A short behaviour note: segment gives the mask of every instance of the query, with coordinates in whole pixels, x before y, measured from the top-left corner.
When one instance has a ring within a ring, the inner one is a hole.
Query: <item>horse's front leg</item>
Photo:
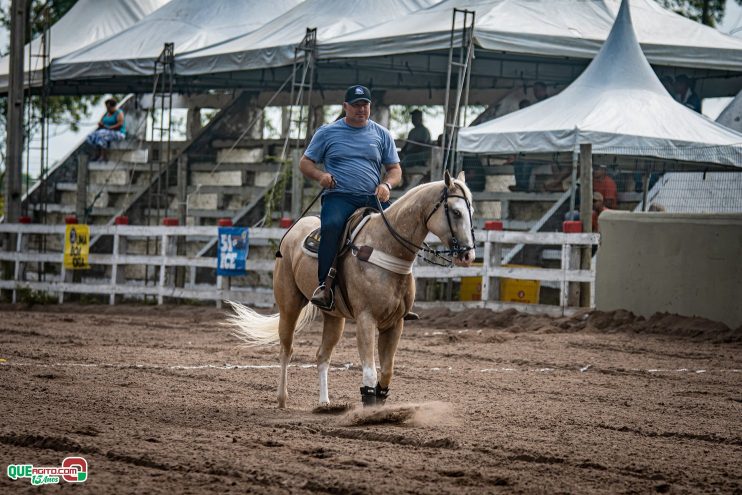
[[[393,376],[394,360],[399,341],[403,331],[404,321],[401,317],[392,327],[379,332],[378,343],[378,349],[381,371],[380,378],[375,391],[377,404],[382,405],[388,396],[390,384]]]
[[[329,405],[328,378],[328,372],[332,353],[340,338],[344,329],[345,319],[325,313],[323,317],[324,319],[322,342],[320,347],[317,352],[317,365],[319,377],[320,390],[319,395],[319,402],[320,406]]]
[[[362,313],[357,319],[357,325],[356,332],[358,349],[362,367],[363,374],[361,392],[362,401],[364,406],[371,406],[376,404],[376,397],[375,388],[377,384],[377,375],[374,352],[377,327],[376,321],[367,313]]]

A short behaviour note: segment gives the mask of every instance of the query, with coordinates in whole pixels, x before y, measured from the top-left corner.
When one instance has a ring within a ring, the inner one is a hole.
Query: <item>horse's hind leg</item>
[[[344,329],[345,319],[340,317],[333,316],[325,313],[322,339],[322,343],[317,352],[317,359],[320,389],[319,396],[319,402],[320,406],[329,405],[328,378],[328,372],[332,353],[340,338]]]
[[[285,408],[288,395],[287,390],[287,368],[292,356],[293,350],[293,342],[295,327],[302,307],[297,306],[290,309],[280,307],[279,328],[279,335],[281,348],[280,351],[280,359],[281,371],[278,392],[278,408]]]

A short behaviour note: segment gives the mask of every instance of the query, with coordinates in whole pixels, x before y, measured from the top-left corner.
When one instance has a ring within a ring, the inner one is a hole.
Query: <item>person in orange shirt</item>
[[[615,209],[617,206],[617,186],[615,182],[607,173],[607,168],[604,166],[599,166],[594,169],[593,176],[593,192],[600,193],[604,206],[610,209]]]
[[[599,232],[599,217],[602,212],[611,208],[605,208],[604,199],[602,194],[598,192],[593,192],[593,201],[592,224],[592,230],[594,233]]]

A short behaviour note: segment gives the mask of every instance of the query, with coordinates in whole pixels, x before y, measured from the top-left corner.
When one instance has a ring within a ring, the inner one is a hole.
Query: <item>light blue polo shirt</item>
[[[370,120],[366,126],[359,128],[348,125],[344,118],[323,126],[317,130],[304,154],[315,163],[324,163],[325,170],[335,178],[337,188],[325,190],[325,194],[336,193],[345,193],[373,195],[377,186],[381,180],[382,165],[392,165],[400,162],[393,137],[386,128]]]

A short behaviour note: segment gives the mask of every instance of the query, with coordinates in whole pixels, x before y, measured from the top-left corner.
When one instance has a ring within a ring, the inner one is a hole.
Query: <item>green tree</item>
[[[723,19],[725,12],[726,4],[726,0],[658,0],[663,6],[672,10],[681,15],[706,25],[714,27]],[[738,4],[742,5],[742,0],[735,0]]]
[[[48,98],[46,117],[51,125],[67,125],[74,131],[79,130],[79,122],[89,113],[92,106],[100,102],[101,96],[82,97],[76,96],[53,96]],[[26,31],[26,44],[37,37],[48,27],[52,25],[62,17],[73,7],[77,0],[29,0],[30,4],[28,25]],[[3,96],[0,100],[0,138],[3,142],[0,146],[0,158],[4,165],[5,159],[5,148],[7,105],[7,98]],[[10,30],[10,2],[6,2],[0,10],[0,25]],[[32,107],[32,114],[40,114],[41,99],[37,96],[27,97],[26,104]],[[25,124],[25,136],[27,140],[31,139],[38,130],[35,126],[36,122],[27,122]],[[5,46],[3,53],[7,53],[9,47]],[[24,60],[24,64],[28,66],[28,60]]]

